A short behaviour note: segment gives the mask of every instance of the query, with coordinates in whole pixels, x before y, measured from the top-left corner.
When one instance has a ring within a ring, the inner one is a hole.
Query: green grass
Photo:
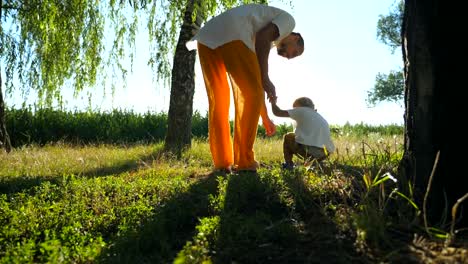
[[[162,144],[119,146],[112,145],[74,146],[61,143],[41,147],[29,146],[13,150],[10,154],[0,153],[0,263],[173,263],[370,263],[390,261],[396,246],[388,232],[391,227],[410,222],[414,216],[414,212],[405,200],[396,195],[390,196],[397,184],[383,177],[388,173],[394,176],[402,151],[402,137],[372,135],[359,137],[338,136],[334,139],[338,150],[327,162],[310,170],[304,165],[292,171],[281,171],[282,154],[281,139],[258,139],[255,146],[256,157],[262,163],[258,173],[225,174],[212,172],[209,145],[204,141],[194,141],[191,148],[178,160],[162,153]]]

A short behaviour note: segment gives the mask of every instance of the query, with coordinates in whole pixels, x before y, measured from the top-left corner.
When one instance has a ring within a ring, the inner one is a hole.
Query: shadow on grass
[[[302,176],[297,171],[289,173],[285,173],[282,175],[285,182],[294,198],[295,203],[295,214],[299,222],[301,222],[301,236],[297,244],[298,252],[294,259],[294,263],[372,263],[370,259],[363,258],[356,250],[354,243],[355,239],[353,234],[349,234],[339,228],[336,222],[332,219],[333,215],[325,212],[323,199],[324,194],[319,191],[313,191],[313,186],[307,186]]]
[[[139,229],[127,231],[109,238],[110,247],[106,250],[102,252],[98,261],[100,263],[171,263],[177,254],[187,241],[191,239],[195,233],[195,227],[198,223],[198,219],[210,215],[210,196],[217,192],[217,174],[209,174],[192,185],[187,192],[180,193],[166,201],[164,201],[157,207],[154,217],[147,219],[142,219]]]
[[[357,261],[358,256],[353,246],[353,240],[347,239],[339,231],[335,223],[323,213],[318,204],[319,197],[308,189],[301,178],[288,172],[282,175],[283,187],[267,178],[274,176],[268,174],[263,177],[253,173],[230,176],[227,187],[224,208],[221,214],[219,233],[215,247],[216,255],[212,257],[215,263],[369,263],[364,260]],[[284,194],[287,189],[289,194]]]
[[[123,173],[136,171],[146,164],[152,164],[152,161],[157,160],[167,154],[163,149],[157,149],[150,154],[143,156],[141,156],[135,159],[125,161],[120,163],[113,166],[102,167],[86,171],[82,173],[78,174],[85,177],[102,177],[114,175]]]
[[[296,235],[295,228],[293,227],[288,206],[279,199],[277,187],[271,181],[261,178],[257,173],[242,173],[229,176],[226,188],[224,207],[220,214],[219,234],[215,247],[216,255],[212,257],[215,263],[273,263],[280,259],[280,255]]]
[[[112,166],[107,166],[93,169],[83,172],[79,171],[73,172],[73,171],[66,173],[69,175],[73,174],[79,177],[86,177],[90,178],[99,177],[104,177],[128,172],[137,171],[144,164],[151,164],[153,160],[159,159],[162,156],[166,154],[162,149],[158,149],[148,155],[138,157],[134,159],[121,162]],[[31,191],[35,186],[39,186],[45,182],[49,182],[52,184],[60,184],[64,179],[64,175],[60,174],[61,175],[39,176],[25,176],[27,175],[16,176],[0,177],[0,194],[5,194],[9,195],[20,192]]]
[[[62,181],[62,177],[54,176],[43,176],[39,177],[29,176],[19,176],[17,177],[0,177],[0,194],[5,194],[10,195],[28,190],[40,185],[45,182],[49,182],[53,184],[58,184]]]

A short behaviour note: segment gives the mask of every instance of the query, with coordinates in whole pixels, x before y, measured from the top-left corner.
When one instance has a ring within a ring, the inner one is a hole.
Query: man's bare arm
[[[264,89],[270,101],[276,97],[275,87],[271,81],[268,74],[268,60],[269,54],[271,47],[271,42],[279,37],[279,31],[276,25],[272,23],[266,24],[266,26],[256,33],[255,47],[257,58],[260,68],[263,86]]]

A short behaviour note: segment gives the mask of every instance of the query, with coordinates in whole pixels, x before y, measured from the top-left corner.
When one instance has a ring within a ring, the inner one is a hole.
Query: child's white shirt
[[[288,110],[289,115],[295,122],[295,138],[296,142],[305,145],[319,147],[321,148],[326,147],[327,152],[331,153],[335,151],[335,147],[331,139],[331,135],[329,125],[327,121],[318,113],[314,109],[307,107],[295,107],[295,108]]]

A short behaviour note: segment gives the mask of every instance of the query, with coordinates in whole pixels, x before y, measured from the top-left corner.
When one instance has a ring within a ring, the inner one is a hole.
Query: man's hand
[[[263,87],[267,95],[267,97],[270,103],[276,102],[276,98],[277,98],[276,94],[276,90],[274,84],[268,79],[267,79],[263,81]]]
[[[262,119],[264,128],[265,128],[265,132],[267,136],[271,137],[272,136],[276,133],[276,127],[272,120],[268,118],[263,119],[262,117]]]

